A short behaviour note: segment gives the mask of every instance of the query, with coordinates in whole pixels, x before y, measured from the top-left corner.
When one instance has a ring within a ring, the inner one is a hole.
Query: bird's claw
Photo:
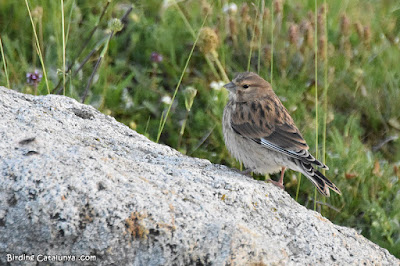
[[[275,181],[271,179],[268,179],[267,182],[269,182],[280,188],[284,190],[284,188],[283,183],[279,182],[280,181]]]

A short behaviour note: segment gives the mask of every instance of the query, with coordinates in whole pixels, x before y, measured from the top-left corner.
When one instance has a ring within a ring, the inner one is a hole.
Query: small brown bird
[[[317,166],[323,169],[329,169],[326,165],[315,159],[308,151],[309,147],[288,112],[272,89],[271,85],[257,74],[250,72],[245,72],[237,75],[232,81],[224,86],[229,92],[229,100],[224,110],[223,119],[223,132],[226,145],[231,154],[253,172],[261,174],[269,174],[281,171],[280,181],[270,181],[283,189],[283,178],[285,169],[288,168],[302,173],[314,184],[322,195],[329,196],[329,188],[341,195],[340,190],[320,172],[313,167]]]

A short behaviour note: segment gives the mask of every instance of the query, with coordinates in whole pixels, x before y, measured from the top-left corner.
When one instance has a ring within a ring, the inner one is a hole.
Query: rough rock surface
[[[386,250],[369,241],[352,229],[335,225],[317,213],[298,204],[285,192],[270,184],[250,179],[220,165],[213,165],[209,161],[185,156],[167,146],[156,144],[122,124],[90,107],[67,97],[50,95],[37,97],[18,93],[0,86],[0,264],[4,264],[13,254],[14,262],[24,254],[33,261],[15,263],[35,265],[38,260],[48,259],[54,265],[54,259],[62,260],[67,265],[76,265],[81,255],[96,255],[96,261],[85,261],[84,264],[115,265],[293,265],[358,265],[362,264],[399,265],[399,261]],[[68,263],[64,257],[43,257],[48,255],[73,255],[77,261]]]

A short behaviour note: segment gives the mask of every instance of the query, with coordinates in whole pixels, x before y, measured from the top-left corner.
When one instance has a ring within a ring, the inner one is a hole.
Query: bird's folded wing
[[[308,146],[286,109],[276,96],[269,96],[268,98],[262,99],[249,103],[237,103],[231,115],[231,125],[233,130],[238,134],[270,149],[287,155],[294,158],[311,163],[323,168],[327,168],[326,166],[314,158],[308,151]]]

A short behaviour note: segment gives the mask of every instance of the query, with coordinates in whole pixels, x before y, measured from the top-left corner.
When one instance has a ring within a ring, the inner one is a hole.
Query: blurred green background
[[[227,78],[232,78],[235,73],[250,70],[258,73],[273,84],[275,91],[289,111],[310,146],[310,151],[323,161],[324,155],[330,170],[325,174],[342,190],[343,196],[333,195],[326,199],[317,195],[311,183],[290,170],[285,175],[286,190],[303,205],[319,211],[335,223],[351,227],[400,258],[400,142],[398,138],[400,127],[400,3],[396,1],[317,1],[317,8],[314,1],[215,1],[209,0],[167,1],[83,1],[75,0],[55,1],[40,0],[28,1],[31,19],[25,2],[0,0],[0,34],[4,56],[0,57],[0,84],[24,93],[37,94],[59,93],[83,101],[114,117],[150,139],[170,146],[188,155],[208,159],[212,162],[238,168],[239,164],[228,153],[224,144],[221,126],[222,112],[227,99],[227,92],[221,87]],[[42,55],[45,72],[38,54],[38,49]],[[61,22],[64,13],[64,34]],[[119,32],[119,22],[124,26]]]

